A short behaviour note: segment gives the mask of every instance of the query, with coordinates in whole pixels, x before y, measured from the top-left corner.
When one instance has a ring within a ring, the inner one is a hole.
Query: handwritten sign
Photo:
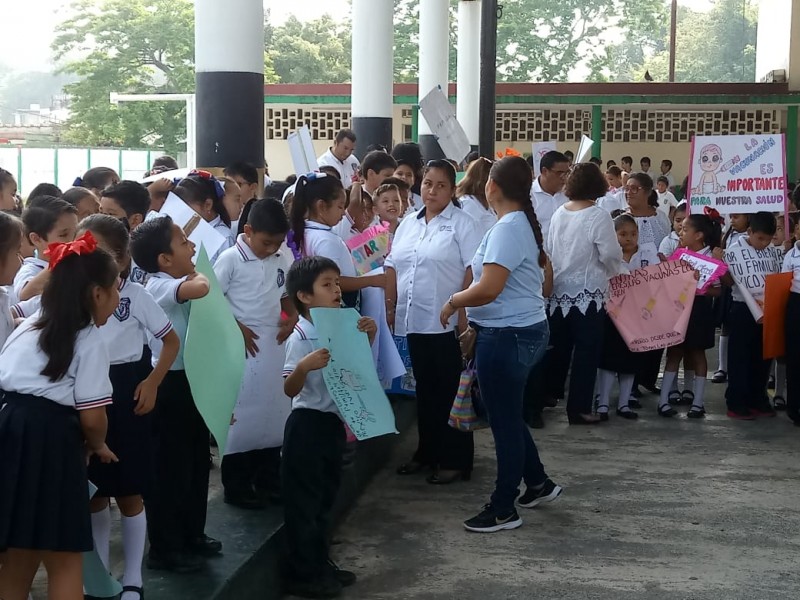
[[[557,142],[534,142],[532,145],[532,157],[534,177],[538,177],[541,174],[540,169],[540,164],[544,155],[552,151],[557,151]]]
[[[721,136],[696,136],[692,142],[688,197],[692,214],[702,212],[704,207],[710,206],[722,213],[753,213],[761,211],[785,212],[787,204],[785,142],[784,134]]]
[[[701,275],[697,281],[697,294],[704,295],[710,286],[727,272],[728,268],[726,264],[712,257],[699,254],[685,248],[679,248],[668,260],[683,260],[688,263]]]
[[[198,250],[191,260],[196,263],[199,257],[199,247],[204,247],[208,255],[214,258],[227,242],[226,238],[207,222],[186,203],[170,191],[160,212],[148,214],[148,218],[154,218],[165,215],[170,216],[175,223],[182,228],[187,238],[195,244]]]
[[[667,261],[615,277],[610,282],[610,296],[606,304],[606,310],[629,349],[634,352],[643,352],[666,348],[683,342],[695,296],[696,282],[693,266],[681,261]]]
[[[312,308],[311,315],[319,336],[319,344],[330,351],[331,359],[322,374],[327,388],[341,415],[359,441],[397,432],[393,410],[379,381],[371,349],[366,334],[358,331],[357,324],[360,316],[355,309]]]
[[[391,247],[390,242],[389,224],[380,224],[369,228],[345,242],[351,253],[358,275],[364,275],[378,268],[382,267]]]
[[[471,152],[471,147],[464,129],[457,120],[451,105],[441,86],[437,86],[419,101],[420,111],[435,137],[446,158],[460,162]]]
[[[767,276],[773,274],[780,273],[782,265],[778,250],[773,246],[768,246],[762,250],[757,250],[748,243],[747,239],[742,237],[737,240],[733,245],[726,249],[724,256],[732,277],[739,286],[746,288],[757,303],[763,304]]]
[[[406,337],[394,336],[394,342],[397,348],[402,361],[406,369],[406,373],[393,381],[391,386],[388,391],[394,394],[411,395],[415,395],[416,389],[416,382],[413,371]]]

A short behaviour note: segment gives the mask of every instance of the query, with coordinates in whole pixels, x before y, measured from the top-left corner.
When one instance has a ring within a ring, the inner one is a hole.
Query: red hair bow
[[[97,243],[94,237],[90,231],[86,231],[82,236],[69,243],[53,243],[49,245],[46,254],[49,258],[49,269],[52,270],[66,257],[72,255],[80,255],[89,254],[95,251],[97,247]]]
[[[724,219],[716,209],[708,206],[704,207],[704,214],[710,218],[713,221],[721,225],[725,224],[724,223]]]

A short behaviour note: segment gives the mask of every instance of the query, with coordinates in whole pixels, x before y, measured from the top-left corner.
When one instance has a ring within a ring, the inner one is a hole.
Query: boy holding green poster
[[[282,454],[282,483],[285,511],[284,528],[287,544],[286,591],[297,596],[311,598],[331,598],[340,595],[342,588],[356,583],[356,574],[339,569],[329,558],[327,537],[331,511],[339,488],[345,440],[345,429],[338,409],[326,387],[322,372],[331,359],[329,350],[321,347],[310,313],[312,308],[340,308],[342,296],[339,283],[340,271],[336,263],[327,258],[317,256],[303,259],[295,263],[288,272],[286,284],[287,291],[299,314],[299,320],[287,342],[285,367],[283,371],[285,392],[292,400],[292,412],[286,423]],[[378,327],[373,319],[362,317],[358,322],[358,329],[368,335],[370,343],[374,340]]]

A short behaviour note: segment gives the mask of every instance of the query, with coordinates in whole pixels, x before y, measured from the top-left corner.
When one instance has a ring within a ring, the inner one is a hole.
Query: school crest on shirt
[[[130,308],[131,302],[130,298],[121,298],[118,306],[114,313],[115,318],[119,321],[122,322],[126,321],[130,316]]]
[[[282,288],[285,284],[285,274],[284,270],[279,268],[277,271],[277,286]]]
[[[129,279],[134,283],[137,283],[141,285],[145,285],[147,277],[147,273],[143,270],[137,266],[133,266],[131,270]]]

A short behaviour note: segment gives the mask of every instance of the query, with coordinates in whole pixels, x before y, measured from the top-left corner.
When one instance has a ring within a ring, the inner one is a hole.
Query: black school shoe
[[[287,580],[284,584],[284,591],[289,595],[305,598],[320,599],[335,598],[341,595],[343,587],[339,581],[328,573],[319,578],[307,581]]]
[[[262,510],[266,508],[266,501],[252,490],[240,493],[231,493],[225,492],[224,497],[225,504],[248,510]]]
[[[329,569],[329,573],[340,583],[342,587],[349,587],[355,584],[357,580],[357,577],[355,573],[342,569],[332,560],[328,559],[327,565]]]
[[[206,557],[212,557],[221,554],[222,550],[222,544],[220,541],[203,534],[203,535],[188,541],[186,545],[187,551],[197,556]]]
[[[197,555],[181,551],[161,552],[155,551],[151,548],[148,554],[146,566],[151,570],[158,570],[169,571],[182,574],[194,573],[200,571],[205,565],[204,561]]]
[[[491,504],[486,504],[480,514],[464,522],[464,526],[467,531],[482,533],[492,533],[507,529],[516,529],[522,525],[522,520],[514,508],[506,514],[501,514],[493,508]]]

